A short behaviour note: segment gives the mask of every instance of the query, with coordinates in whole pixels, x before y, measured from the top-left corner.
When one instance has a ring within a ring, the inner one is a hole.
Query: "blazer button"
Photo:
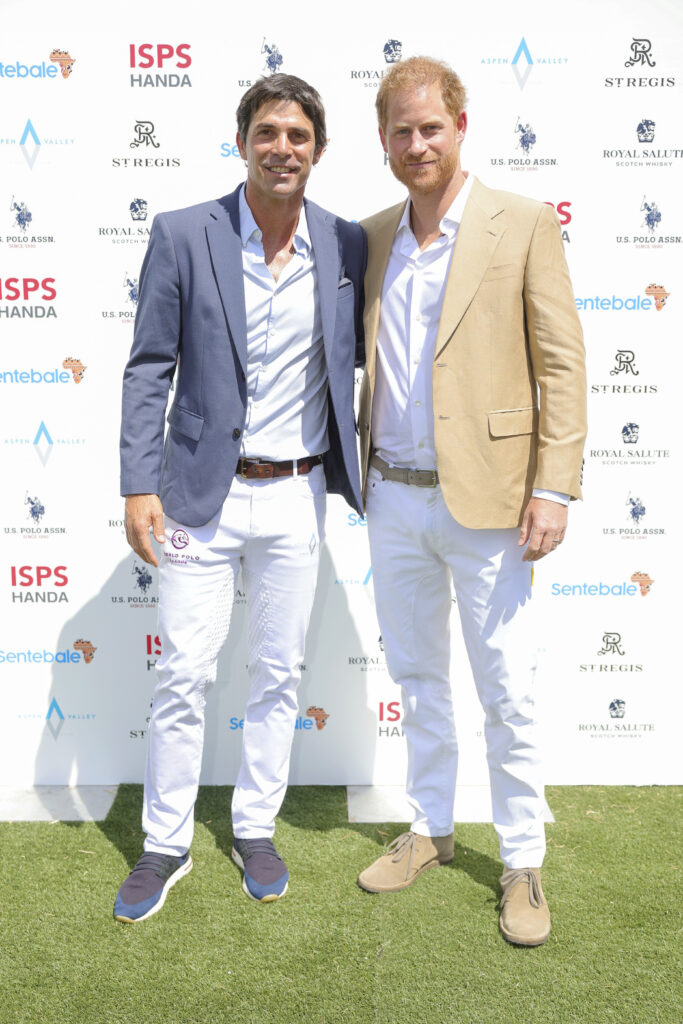
[[[232,436],[233,440],[237,440],[241,436],[241,432],[239,428],[235,428],[232,433]]]

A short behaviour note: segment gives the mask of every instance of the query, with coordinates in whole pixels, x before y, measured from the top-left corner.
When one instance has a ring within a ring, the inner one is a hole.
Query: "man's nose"
[[[417,154],[424,152],[425,148],[425,141],[419,130],[417,128],[412,134],[409,149],[410,153]]]
[[[275,144],[275,149],[280,154],[287,155],[290,149],[290,145],[289,138],[286,132],[282,132],[276,137]]]

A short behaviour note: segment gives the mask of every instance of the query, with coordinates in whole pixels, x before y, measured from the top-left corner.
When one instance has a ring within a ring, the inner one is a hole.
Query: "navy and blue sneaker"
[[[287,893],[289,873],[286,866],[276,849],[271,838],[244,839],[235,838],[232,853],[232,859],[244,872],[242,888],[251,899],[261,902],[273,902]]]
[[[192,869],[193,863],[189,853],[179,857],[145,851],[117,893],[114,909],[114,918],[118,921],[134,923],[147,919],[162,908],[170,888]]]

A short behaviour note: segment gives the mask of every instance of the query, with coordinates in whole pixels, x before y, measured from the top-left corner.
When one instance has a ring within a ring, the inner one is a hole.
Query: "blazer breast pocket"
[[[482,279],[482,283],[500,280],[505,278],[518,277],[521,281],[522,269],[518,264],[512,263],[508,263],[489,267],[484,275]]]

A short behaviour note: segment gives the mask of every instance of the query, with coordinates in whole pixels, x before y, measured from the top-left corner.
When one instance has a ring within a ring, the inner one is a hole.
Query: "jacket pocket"
[[[508,277],[521,277],[521,268],[519,264],[511,263],[506,264],[502,264],[489,267],[483,277],[481,282],[493,281]]]
[[[198,441],[202,432],[204,421],[203,417],[177,405],[173,405],[167,417],[167,421],[171,427],[194,441]]]
[[[515,409],[496,410],[488,413],[488,420],[489,432],[492,437],[505,437],[532,433],[537,430],[538,422],[538,411],[534,406]]]

